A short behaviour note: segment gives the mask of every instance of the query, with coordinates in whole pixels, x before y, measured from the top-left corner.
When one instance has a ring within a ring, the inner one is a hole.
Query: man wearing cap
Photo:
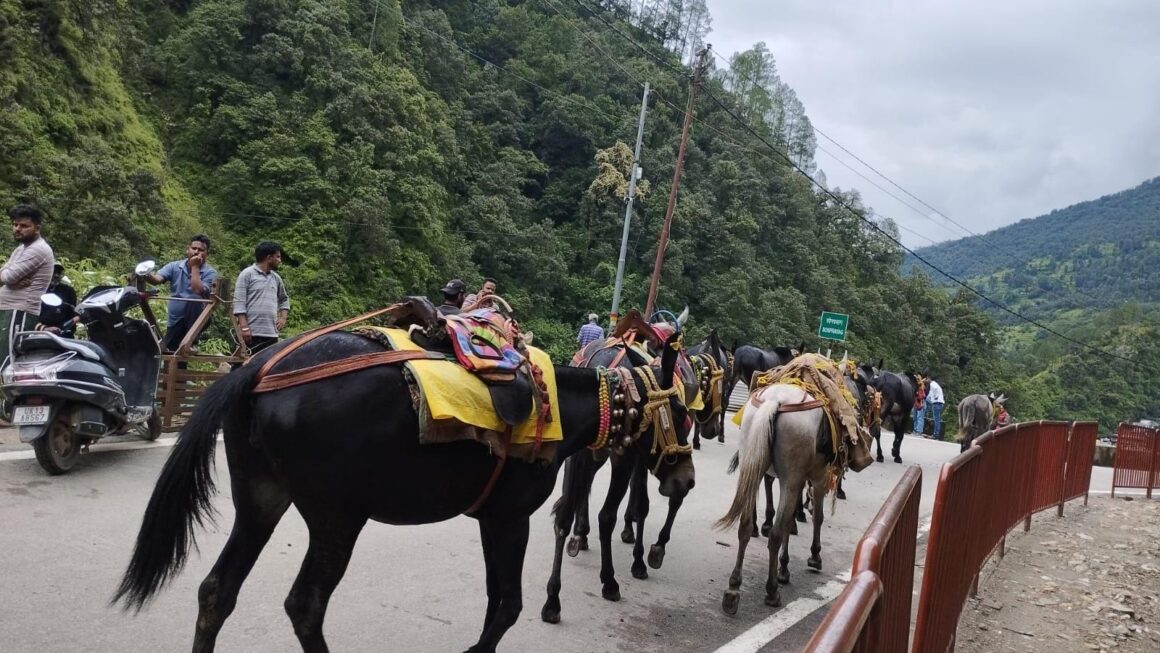
[[[457,315],[461,313],[461,308],[463,305],[467,288],[465,282],[460,279],[451,279],[442,289],[443,299],[443,303],[436,308],[441,315]]]
[[[588,316],[588,322],[581,327],[578,333],[577,341],[579,349],[582,349],[592,341],[604,339],[605,335],[604,329],[597,324],[598,315],[591,312]]]

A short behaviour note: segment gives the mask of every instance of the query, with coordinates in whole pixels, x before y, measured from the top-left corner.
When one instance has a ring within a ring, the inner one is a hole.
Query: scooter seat
[[[113,360],[105,350],[97,344],[90,341],[67,339],[46,331],[19,332],[12,349],[17,353],[27,353],[33,351],[71,351],[88,360],[100,363],[111,370],[117,369]]]

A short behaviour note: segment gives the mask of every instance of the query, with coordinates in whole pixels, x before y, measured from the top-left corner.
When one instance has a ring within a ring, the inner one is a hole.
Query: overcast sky
[[[977,233],[1123,189],[1160,174],[1160,0],[707,0],[714,23],[708,40],[724,57],[764,40],[777,60],[781,78],[796,90],[815,126],[920,198]],[[819,135],[817,161],[832,186],[858,189],[869,206],[934,242],[962,237],[965,232],[939,218],[929,219],[899,203],[835,161],[829,150],[896,195],[923,208],[861,166]],[[902,231],[907,246],[927,246],[930,241]]]

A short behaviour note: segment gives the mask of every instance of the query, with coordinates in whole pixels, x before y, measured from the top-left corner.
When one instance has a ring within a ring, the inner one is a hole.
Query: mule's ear
[[[735,339],[732,343],[729,349],[730,353],[736,353],[737,348],[738,350],[739,345],[738,341]]]
[[[796,351],[796,354],[799,355],[806,352],[806,343],[803,341],[801,341]]]
[[[877,363],[875,367],[878,371],[879,370],[883,369],[884,362],[884,358],[880,358],[877,362]]]
[[[995,403],[999,405],[1003,405],[1007,399],[1004,394],[1000,394]]]
[[[681,338],[679,334],[673,334],[666,341],[662,351],[661,368],[661,377],[659,381],[663,389],[667,389],[673,386],[675,374],[675,370],[680,351],[681,342]]]
[[[677,316],[677,323],[680,328],[684,328],[688,320],[689,316],[689,307],[686,305],[680,315]]]

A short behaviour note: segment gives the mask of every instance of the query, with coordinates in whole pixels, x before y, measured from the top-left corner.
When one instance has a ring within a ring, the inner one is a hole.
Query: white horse
[[[738,521],[738,555],[722,603],[723,610],[730,615],[736,614],[739,601],[743,562],[748,543],[753,534],[753,517],[759,488],[767,471],[780,481],[779,505],[768,543],[770,556],[765,603],[773,608],[781,605],[779,583],[789,583],[788,544],[795,504],[808,480],[812,485],[813,536],[808,567],[820,571],[822,567],[820,535],[823,522],[823,502],[829,483],[827,468],[834,455],[829,423],[820,407],[802,409],[803,404],[807,406],[816,399],[795,385],[773,384],[761,390],[759,405],[747,405],[742,421],[738,455],[734,462],[740,467],[737,489],[728,513],[716,523],[718,528],[727,528]],[[861,469],[872,462],[868,446],[857,446],[851,450],[852,468]],[[780,550],[779,564],[775,566],[774,556]]]

